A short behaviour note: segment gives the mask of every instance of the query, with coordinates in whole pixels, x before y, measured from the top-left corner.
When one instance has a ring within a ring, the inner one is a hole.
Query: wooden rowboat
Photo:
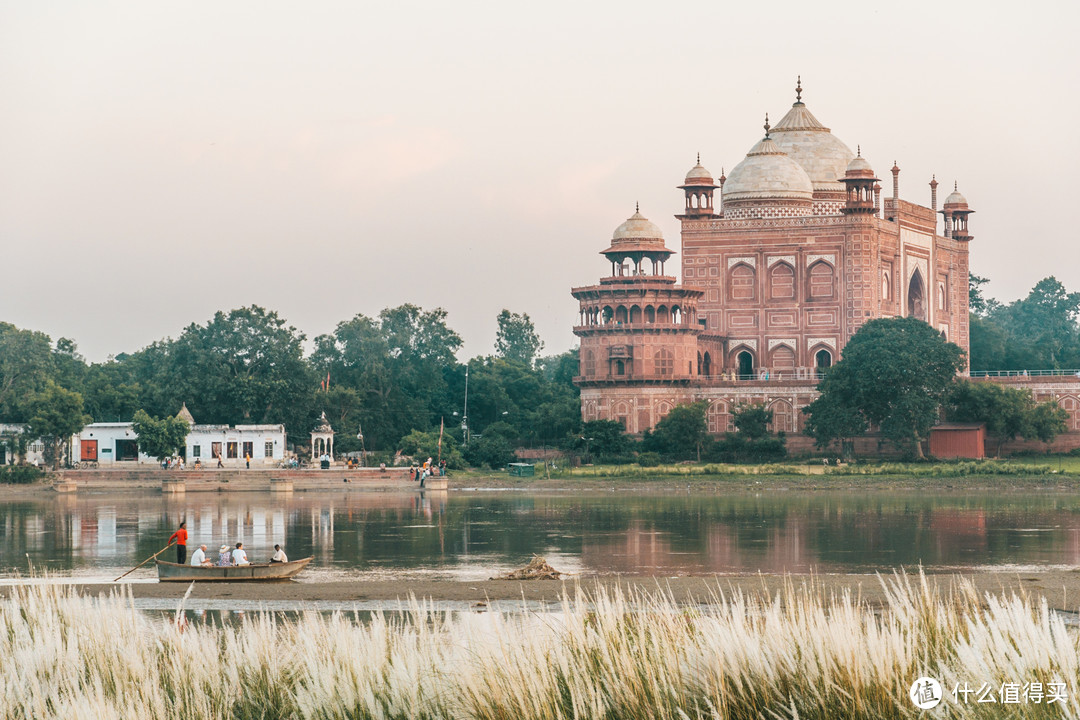
[[[314,558],[309,557],[285,563],[254,563],[238,566],[200,566],[182,565],[155,559],[159,582],[221,582],[270,581],[290,579],[303,570]]]

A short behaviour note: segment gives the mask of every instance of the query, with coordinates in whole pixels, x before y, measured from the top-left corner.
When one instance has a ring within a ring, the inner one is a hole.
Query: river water
[[[1014,493],[839,492],[641,493],[626,491],[574,493],[483,492],[373,493],[344,492],[298,493],[286,498],[268,493],[196,494],[171,499],[155,491],[0,498],[0,577],[26,576],[31,570],[87,579],[111,579],[163,547],[181,519],[187,519],[190,549],[205,541],[216,560],[218,546],[243,541],[252,560],[268,560],[275,542],[283,545],[291,558],[315,556],[302,581],[366,578],[482,579],[528,562],[534,553],[546,556],[555,568],[569,573],[675,576],[689,574],[764,572],[869,572],[921,565],[929,569],[1013,570],[1023,568],[1080,566],[1080,494],[1036,492]],[[155,577],[150,567],[130,576],[137,580]]]

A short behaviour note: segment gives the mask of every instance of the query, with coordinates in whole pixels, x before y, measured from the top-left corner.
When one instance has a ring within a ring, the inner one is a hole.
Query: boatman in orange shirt
[[[182,565],[185,564],[187,555],[186,545],[188,534],[186,528],[186,521],[180,523],[178,530],[171,535],[168,540],[168,544],[172,544],[175,537],[177,548],[177,563]]]

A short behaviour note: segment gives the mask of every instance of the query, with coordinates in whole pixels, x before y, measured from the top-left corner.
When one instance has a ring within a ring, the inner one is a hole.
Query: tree
[[[735,428],[749,440],[757,440],[766,437],[769,430],[768,425],[773,421],[773,412],[760,404],[751,404],[738,407],[733,411],[732,418]]]
[[[43,333],[19,329],[8,323],[0,322],[0,412],[6,421],[26,421],[29,417],[29,408],[25,406],[25,401],[44,388],[49,377],[51,346],[50,338]]]
[[[412,457],[416,462],[421,463],[429,457],[438,462],[440,455],[438,430],[428,432],[413,430],[399,440],[398,447],[403,455]],[[456,440],[446,432],[442,438],[441,459],[446,461],[449,468],[456,469],[464,466],[464,461]]]
[[[72,435],[78,433],[91,419],[83,413],[83,400],[80,394],[61,387],[50,380],[44,390],[33,397],[29,404],[30,418],[28,424],[28,433],[33,437],[40,437],[44,442],[46,463],[55,469],[59,466],[61,452]]]
[[[305,336],[273,312],[257,306],[251,306],[218,313],[205,325],[191,324],[177,339],[156,343],[141,351],[131,360],[136,366],[136,375],[145,392],[146,410],[162,416],[173,413],[184,401],[201,422],[228,424],[247,422],[285,424],[290,433],[301,435],[310,429],[311,410],[309,403],[312,389],[316,383],[303,357],[303,343]]]
[[[985,315],[995,301],[985,298],[983,292],[983,286],[989,284],[989,279],[973,274],[969,274],[969,312],[978,315]]]
[[[834,441],[839,441],[841,455],[846,459],[852,458],[854,451],[854,439],[867,431],[870,426],[862,412],[850,406],[840,392],[824,392],[801,411],[807,416],[803,432],[815,439],[815,445],[823,451]],[[820,391],[824,386],[824,382],[817,387]]]
[[[498,326],[495,346],[497,354],[504,359],[519,362],[531,367],[538,352],[544,345],[535,331],[535,327],[528,314],[510,313],[507,309],[503,309],[497,318]]]
[[[618,457],[629,452],[633,443],[632,439],[626,433],[622,424],[612,420],[595,420],[582,423],[580,435],[571,439],[570,445],[571,449],[583,452],[590,458],[594,455],[602,457]]]
[[[166,416],[160,419],[149,415],[141,409],[134,414],[133,423],[133,428],[138,438],[139,449],[150,457],[163,458],[179,455],[186,446],[186,440],[191,428],[187,421],[175,416]]]
[[[647,434],[644,444],[645,449],[681,459],[688,459],[694,456],[699,462],[705,445],[711,441],[707,427],[706,416],[708,401],[699,401],[674,407],[663,419],[658,422],[651,433]]]
[[[807,408],[819,443],[844,437],[838,434],[828,437],[830,431],[847,431],[865,422],[877,425],[884,436],[899,447],[913,450],[919,457],[923,456],[921,443],[940,416],[940,408],[958,372],[964,365],[964,354],[962,349],[946,340],[928,324],[914,317],[875,319],[862,326],[844,348],[842,359],[828,371],[818,386],[821,397]],[[816,412],[834,413],[832,418],[813,418]],[[841,422],[836,413],[850,416]]]

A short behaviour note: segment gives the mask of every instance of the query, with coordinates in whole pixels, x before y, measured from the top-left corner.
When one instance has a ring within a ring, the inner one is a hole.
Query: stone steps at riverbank
[[[182,483],[186,492],[216,492],[265,491],[271,489],[272,481],[282,486],[291,483],[293,491],[336,489],[357,490],[411,490],[416,486],[411,480],[409,468],[361,468],[350,470],[339,468],[325,470],[309,469],[287,469],[163,470],[158,468],[104,469],[85,469],[64,471],[53,476],[54,481],[60,483],[74,483],[76,490],[104,490],[148,488],[160,489],[166,481],[170,483]]]

